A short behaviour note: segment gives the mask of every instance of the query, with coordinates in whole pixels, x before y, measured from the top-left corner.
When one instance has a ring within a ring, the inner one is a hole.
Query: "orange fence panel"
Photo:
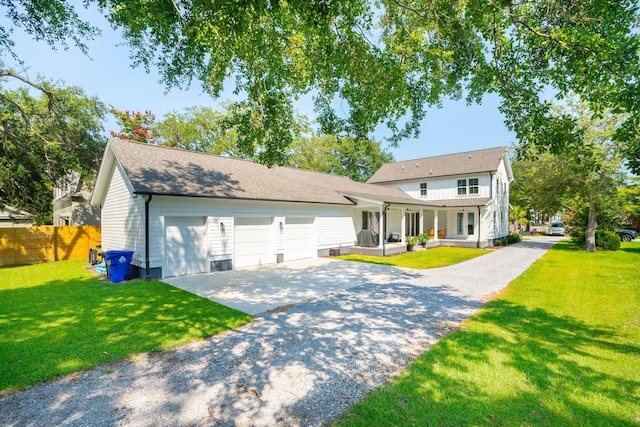
[[[65,226],[61,227],[47,226],[36,227],[0,229],[0,265],[26,264],[62,260],[73,260],[88,259],[89,249],[101,243],[101,226]]]

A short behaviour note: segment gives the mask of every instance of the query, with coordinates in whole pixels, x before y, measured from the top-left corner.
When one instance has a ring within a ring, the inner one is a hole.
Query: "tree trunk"
[[[589,214],[588,221],[585,234],[586,244],[586,252],[596,252],[596,243],[595,234],[597,223],[597,210],[594,202],[594,198],[593,196],[590,197]]]

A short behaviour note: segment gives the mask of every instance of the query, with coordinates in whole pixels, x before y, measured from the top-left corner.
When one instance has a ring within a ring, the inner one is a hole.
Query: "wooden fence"
[[[60,227],[46,226],[18,228],[0,228],[0,266],[18,264],[25,264],[63,260],[73,260],[88,259],[89,249],[101,243],[101,226],[66,226]]]

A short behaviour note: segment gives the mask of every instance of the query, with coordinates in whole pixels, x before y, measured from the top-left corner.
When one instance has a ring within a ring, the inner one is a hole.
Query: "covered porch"
[[[485,200],[478,200],[479,204],[475,206],[460,201],[454,206],[444,206],[418,200],[414,203],[398,203],[359,199],[354,212],[354,222],[357,239],[349,250],[352,253],[379,255],[386,256],[407,251],[407,237],[428,234],[429,238],[426,248],[441,246],[472,247],[481,247],[488,246],[489,242],[481,242],[480,234],[482,222],[486,220],[486,209],[482,210]],[[422,245],[414,245],[414,250],[423,250]]]

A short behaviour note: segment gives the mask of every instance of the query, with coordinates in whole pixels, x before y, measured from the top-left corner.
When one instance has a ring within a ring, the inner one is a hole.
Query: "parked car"
[[[562,221],[558,221],[556,222],[552,222],[550,226],[547,231],[547,235],[556,235],[565,236],[566,230]]]
[[[631,241],[637,238],[637,231],[633,229],[625,228],[619,228],[614,231],[620,236],[620,240],[627,242]]]

